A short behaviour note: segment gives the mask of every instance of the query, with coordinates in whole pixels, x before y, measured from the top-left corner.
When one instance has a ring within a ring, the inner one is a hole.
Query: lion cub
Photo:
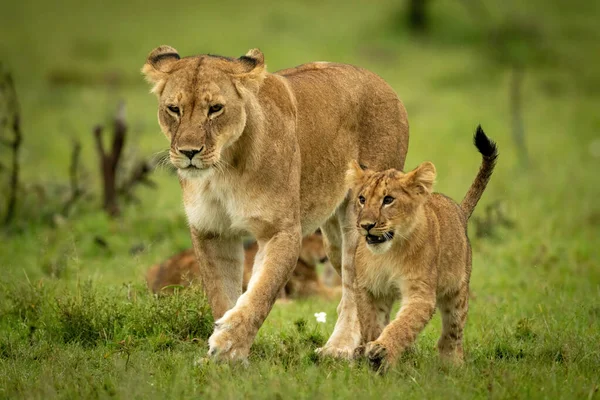
[[[365,238],[359,242],[355,258],[358,307],[363,344],[356,352],[356,356],[364,354],[374,369],[385,369],[395,362],[404,350],[413,343],[417,336],[430,320],[437,305],[442,315],[443,329],[438,345],[440,355],[458,363],[463,359],[462,337],[468,309],[469,282],[471,270],[471,249],[467,235],[467,223],[491,176],[498,153],[495,143],[488,138],[479,125],[474,136],[474,143],[483,158],[479,172],[460,205],[444,195],[431,192],[437,172],[431,162],[425,162],[412,171],[404,173],[394,169],[378,172],[361,168],[355,160],[347,173],[347,182],[356,198],[355,205],[358,231]],[[394,300],[402,298],[400,309],[395,319],[389,324],[389,316]]]

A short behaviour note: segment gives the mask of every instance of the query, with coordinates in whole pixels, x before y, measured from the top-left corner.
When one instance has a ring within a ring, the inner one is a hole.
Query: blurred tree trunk
[[[100,171],[103,178],[103,208],[109,215],[114,217],[120,214],[117,196],[118,193],[116,184],[118,165],[122,153],[127,127],[125,121],[125,104],[121,102],[114,120],[114,126],[112,146],[110,152],[105,151],[102,139],[103,126],[97,126],[93,129],[96,142],[96,146],[99,157],[100,165]]]
[[[427,5],[429,2],[429,0],[408,0],[408,25],[411,31],[418,33],[423,33],[427,31],[429,27],[429,20],[427,10]]]
[[[67,217],[71,209],[75,204],[83,195],[84,191],[79,182],[79,172],[81,168],[80,164],[81,156],[81,143],[77,140],[73,142],[70,166],[69,165],[70,185],[70,194],[69,198],[63,206],[61,214],[66,217]]]
[[[9,124],[13,134],[12,140],[10,140],[0,137],[0,143],[11,149],[12,156],[7,207],[4,219],[4,224],[7,225],[11,222],[15,215],[19,185],[20,166],[19,163],[19,153],[22,141],[21,120],[20,110],[14,82],[10,73],[6,73],[5,75],[0,77],[0,93],[6,100],[7,111],[10,116],[2,120],[2,128],[6,128]],[[12,121],[8,120],[12,117]]]
[[[112,142],[112,146],[109,152],[104,146],[102,137],[103,135],[103,126],[97,125],[93,131],[96,143],[96,148],[99,158],[99,169],[102,177],[103,189],[103,209],[112,217],[120,216],[121,210],[119,204],[119,198],[122,197],[126,201],[135,201],[139,203],[133,192],[136,187],[140,184],[150,187],[155,187],[155,183],[150,180],[150,175],[154,168],[153,164],[145,160],[138,161],[128,173],[122,168],[120,160],[123,152],[126,136],[128,130],[125,118],[125,103],[121,102],[118,107],[114,119]],[[77,187],[78,183],[75,181],[72,186]],[[117,180],[121,182],[117,186]]]

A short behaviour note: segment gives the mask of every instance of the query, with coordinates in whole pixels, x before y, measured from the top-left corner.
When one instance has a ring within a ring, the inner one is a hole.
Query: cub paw
[[[364,353],[367,359],[372,370],[382,373],[386,371],[389,366],[389,353],[387,348],[382,344],[378,342],[370,342],[366,345]]]

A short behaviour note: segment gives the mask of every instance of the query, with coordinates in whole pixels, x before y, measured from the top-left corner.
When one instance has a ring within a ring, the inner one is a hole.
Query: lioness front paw
[[[361,341],[360,327],[345,327],[339,328],[337,325],[332,335],[324,346],[316,350],[316,353],[321,356],[337,358],[338,359],[351,360],[354,356],[355,349],[360,345]]]
[[[248,319],[243,317],[242,313],[233,313],[231,309],[220,319],[215,324],[215,329],[208,342],[209,346],[208,356],[218,361],[240,361],[245,362],[248,356],[256,330]]]
[[[375,341],[368,343],[365,348],[365,355],[368,361],[370,366],[374,371],[379,372],[385,372],[389,366],[389,354],[388,350],[382,343]]]
[[[354,357],[355,348],[351,346],[347,346],[339,347],[327,344],[322,347],[315,350],[318,355],[324,357],[330,357],[338,359],[348,360],[352,360]]]

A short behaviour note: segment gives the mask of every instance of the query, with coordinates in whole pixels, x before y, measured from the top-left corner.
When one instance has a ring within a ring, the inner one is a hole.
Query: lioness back
[[[353,65],[327,62],[314,62],[283,70],[274,74],[286,77],[298,105],[298,129],[305,137],[311,132],[337,132],[341,129],[347,131],[348,135],[344,137],[335,137],[336,141],[347,143],[358,140],[362,151],[357,156],[371,153],[371,147],[388,150],[397,155],[385,163],[380,169],[396,168],[403,169],[408,145],[408,121],[406,111],[401,101],[393,89],[381,77],[370,71]],[[395,134],[385,135],[390,128],[396,129]],[[319,117],[319,125],[314,125],[315,117]],[[311,137],[312,143],[319,138]],[[328,142],[330,146],[337,143]],[[380,133],[377,128],[384,129]],[[398,140],[399,137],[407,140]],[[327,134],[320,137],[326,138]]]
[[[313,62],[277,72],[273,75],[284,77],[297,107],[296,133],[302,156],[301,186],[312,192],[302,191],[302,214],[309,214],[323,207],[322,215],[328,212],[328,197],[334,195],[337,199],[333,201],[339,204],[346,194],[344,183],[345,167],[351,159],[358,159],[363,164],[378,170],[392,168],[403,169],[408,146],[409,128],[406,110],[394,90],[379,76],[367,70],[352,65],[326,62]],[[309,199],[320,198],[322,202],[303,201]],[[315,229],[310,224],[306,229]],[[327,175],[320,171],[328,171]]]

